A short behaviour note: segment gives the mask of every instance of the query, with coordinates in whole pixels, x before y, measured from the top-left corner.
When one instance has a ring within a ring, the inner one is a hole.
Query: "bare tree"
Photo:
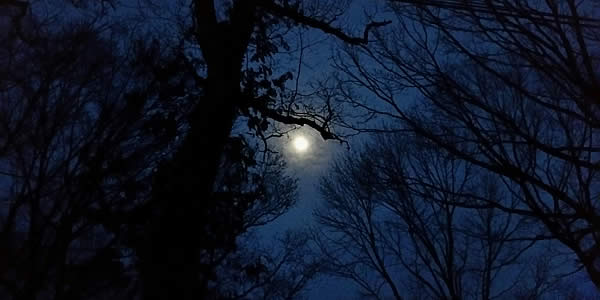
[[[422,139],[399,135],[379,136],[361,151],[347,156],[336,163],[331,176],[323,179],[321,190],[326,201],[325,208],[317,212],[320,222],[324,227],[317,240],[331,274],[353,280],[372,298],[382,299],[391,294],[395,299],[495,299],[510,296],[518,288],[529,291],[535,284],[523,279],[533,275],[528,272],[529,260],[537,252],[554,258],[550,252],[528,250],[538,247],[531,231],[535,223],[526,218],[485,205],[488,200],[513,208],[519,203],[490,176],[480,176],[473,166],[446,154]],[[555,270],[539,275],[540,283],[549,286],[560,278],[560,272]],[[549,291],[541,289],[536,295],[540,299]]]
[[[216,193],[214,189],[219,175],[219,164],[224,153],[235,122],[241,118],[248,118],[248,127],[259,137],[263,137],[273,122],[302,126],[307,125],[318,131],[324,139],[337,139],[331,128],[332,111],[326,102],[320,109],[307,109],[299,106],[294,95],[284,94],[286,81],[292,79],[291,72],[276,76],[269,60],[279,51],[287,47],[286,39],[278,30],[304,26],[313,28],[348,43],[357,44],[367,44],[369,30],[388,23],[374,22],[366,25],[363,35],[356,37],[345,32],[336,21],[345,8],[328,1],[331,6],[323,5],[319,2],[259,0],[225,2],[221,7],[212,0],[194,0],[191,6],[191,27],[184,32],[188,42],[196,46],[202,66],[201,83],[202,94],[190,115],[189,129],[171,161],[165,163],[159,168],[152,191],[151,209],[155,214],[148,219],[146,240],[138,246],[145,297],[152,299],[198,299],[205,291],[206,285],[198,283],[198,277],[203,283],[207,281],[201,267],[204,256],[198,255],[199,250],[215,246],[205,241],[192,238],[208,219],[213,225],[222,222],[218,214],[208,214],[212,207],[219,206],[226,210],[234,200],[230,194]],[[229,222],[236,225],[229,236],[221,235],[225,245],[233,245],[237,234],[242,232],[239,223]]]
[[[26,9],[24,15],[12,16],[3,29],[0,81],[0,195],[2,202],[0,213],[0,239],[2,246],[0,262],[0,284],[3,297],[14,299],[98,299],[104,297],[129,297],[132,285],[132,269],[131,244],[135,220],[146,203],[153,173],[161,161],[169,157],[176,143],[176,135],[185,131],[186,99],[180,92],[193,75],[173,49],[166,49],[154,41],[136,40],[134,35],[121,35],[96,20],[73,21],[41,19]],[[169,67],[177,70],[177,74],[168,74]]]
[[[319,257],[314,256],[309,246],[309,235],[301,232],[288,232],[270,246],[260,245],[252,234],[245,234],[241,239],[242,250],[228,257],[226,262],[217,273],[223,272],[227,274],[220,274],[223,279],[214,283],[221,296],[227,299],[300,299],[308,283],[318,275],[322,265]]]
[[[545,226],[548,234],[571,249],[596,285],[600,286],[599,206],[597,186],[598,176],[598,126],[599,46],[597,1],[388,1],[390,12],[396,16],[394,29],[389,27],[376,34],[377,46],[373,48],[351,48],[338,60],[341,90],[350,104],[361,109],[371,117],[381,116],[393,121],[394,128],[413,131],[454,156],[500,176],[519,203],[517,210],[495,201],[487,201],[491,207],[535,218]],[[349,123],[350,127],[360,130],[382,130]],[[359,98],[365,89],[371,93],[363,99]],[[414,101],[407,100],[414,95]]]
[[[340,9],[322,10],[287,1],[231,1],[220,11],[213,0],[192,1],[189,22],[181,21],[184,28],[173,37],[156,36],[140,38],[125,28],[118,29],[104,19],[105,4],[118,5],[117,1],[102,1],[99,13],[81,21],[67,13],[42,21],[26,3],[17,1],[15,13],[7,13],[8,21],[0,25],[9,27],[0,37],[5,48],[1,49],[0,157],[2,172],[2,198],[8,203],[2,210],[2,233],[1,284],[7,295],[17,299],[53,298],[60,299],[145,297],[151,299],[189,299],[221,297],[213,284],[221,281],[227,259],[239,249],[238,239],[250,228],[269,222],[287,210],[295,201],[295,181],[283,173],[284,165],[267,150],[260,154],[249,138],[232,134],[234,123],[246,117],[248,128],[257,136],[266,140],[270,121],[310,126],[318,130],[324,138],[336,138],[329,126],[329,110],[313,111],[282,95],[289,72],[275,78],[268,59],[287,44],[278,30],[303,25],[313,27],[351,43],[366,43],[369,30],[383,23],[370,23],[361,38],[345,34],[334,22]],[[272,261],[265,263],[267,276],[260,277],[261,290],[287,298],[294,296],[314,273],[311,268],[299,273],[302,252],[296,247],[280,257],[265,255]],[[290,287],[278,290],[274,287],[285,284]]]

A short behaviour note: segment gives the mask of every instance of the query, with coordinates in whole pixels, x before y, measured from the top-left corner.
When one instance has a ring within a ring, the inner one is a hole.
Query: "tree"
[[[478,206],[485,201],[494,201],[512,208],[518,204],[497,182],[497,178],[480,175],[472,165],[448,155],[423,139],[400,134],[377,137],[360,151],[344,156],[334,165],[331,176],[323,178],[321,188],[325,201],[324,208],[316,213],[323,228],[316,237],[326,264],[323,268],[333,275],[350,279],[359,285],[366,296],[376,299],[391,297],[395,299],[494,299],[506,297],[517,292],[528,293],[541,300],[560,280],[560,274],[570,270],[559,270],[559,260],[548,251],[540,250],[541,245],[530,239],[533,221],[495,208]],[[528,263],[538,253],[544,253],[547,260],[538,265]],[[537,272],[535,266],[546,266],[545,272]],[[460,196],[468,192],[478,197]]]
[[[28,13],[3,23],[2,52],[0,79],[1,94],[0,113],[0,174],[2,206],[0,210],[0,242],[2,246],[0,262],[0,290],[3,296],[12,299],[75,299],[126,296],[131,286],[131,270],[126,264],[128,231],[120,215],[131,214],[139,208],[144,201],[154,169],[166,157],[174,143],[174,132],[181,123],[182,112],[168,102],[177,95],[157,99],[159,92],[166,89],[168,84],[158,86],[158,77],[142,68],[151,66],[144,59],[153,53],[154,67],[174,58],[156,55],[157,45],[140,41],[120,44],[104,35],[93,20],[67,24],[53,23]],[[185,74],[182,67],[180,78],[173,77],[171,83],[181,82]],[[180,99],[182,109],[186,99]]]
[[[130,298],[138,294],[139,279],[135,251],[146,228],[140,228],[148,214],[148,203],[153,178],[160,163],[169,159],[179,144],[177,136],[186,134],[190,100],[199,92],[193,89],[196,75],[178,45],[168,48],[155,40],[139,40],[130,32],[123,36],[93,21],[49,24],[34,14],[4,23],[7,35],[3,36],[4,51],[0,81],[2,87],[0,157],[3,206],[0,210],[2,255],[0,263],[1,292],[4,297],[15,299],[69,299]],[[220,163],[227,172],[219,174],[217,200],[221,200],[202,213],[210,216],[204,223],[204,236],[217,236],[211,243],[217,245],[210,262],[219,261],[214,256],[229,254],[236,243],[230,236],[274,220],[296,202],[295,180],[284,174],[285,165],[280,157],[266,153],[259,162],[251,148],[242,138],[230,138]]]
[[[196,73],[177,47],[169,49],[155,40],[108,40],[93,23],[41,26],[35,16],[28,15],[28,23],[9,32],[3,41],[6,45],[1,78],[3,90],[0,117],[3,132],[0,156],[3,183],[1,218],[2,257],[0,262],[1,294],[10,299],[78,299],[131,298],[139,294],[139,280],[135,250],[143,240],[144,218],[148,217],[148,203],[152,181],[161,162],[167,161],[178,146],[177,136],[185,134],[190,101],[195,95],[190,89]],[[206,204],[202,235],[196,238],[204,245],[203,264],[212,267],[203,273],[225,281],[249,268],[254,258],[246,248],[247,256],[238,255],[239,266],[225,263],[237,246],[250,247],[236,240],[250,238],[241,234],[252,228],[272,221],[294,204],[297,197],[295,180],[285,174],[286,167],[281,157],[268,152],[258,156],[242,137],[230,137],[221,159],[214,200],[219,202]],[[314,267],[295,257],[305,255],[298,241],[281,241],[286,250],[280,257],[265,251],[260,257],[264,260],[264,269],[241,277],[249,281],[258,276],[251,292],[275,290],[290,297],[298,294],[315,272]],[[206,293],[220,299],[231,292],[212,277],[196,284],[213,285]],[[294,264],[293,272],[287,275],[289,262]]]
[[[547,229],[547,234],[572,250],[596,286],[600,287],[598,218],[600,211],[597,195],[598,113],[598,45],[600,41],[597,30],[599,24],[595,1],[499,1],[393,1],[388,1],[391,12],[397,16],[397,29],[387,28],[376,34],[377,41],[372,48],[348,47],[347,56],[339,59],[340,81],[347,103],[361,108],[372,117],[385,115],[396,129],[409,130],[424,137],[453,156],[500,176],[520,204],[516,207],[508,207],[495,201],[487,201],[488,206],[537,219]],[[346,125],[361,131],[382,129],[351,124]],[[358,90],[370,92],[367,100],[360,99]],[[416,95],[411,109],[408,95]]]
[[[288,232],[270,247],[258,246],[253,237],[243,236],[246,243],[241,243],[243,248],[227,258],[227,262],[216,272],[228,272],[220,275],[221,280],[215,283],[218,294],[225,299],[297,299],[301,297],[308,282],[318,276],[323,265],[319,257],[315,256],[309,248],[309,236],[301,232]]]
[[[203,214],[216,205],[221,205],[226,209],[231,209],[231,198],[218,199],[214,189],[218,175],[218,167],[234,123],[241,116],[248,118],[248,123],[258,136],[263,136],[272,121],[288,124],[307,125],[319,131],[324,139],[337,138],[330,130],[331,109],[324,109],[325,113],[310,111],[299,111],[294,108],[294,97],[286,97],[282,92],[285,81],[292,78],[287,72],[277,78],[272,77],[273,72],[266,60],[281,47],[286,47],[285,40],[278,44],[270,35],[279,26],[306,26],[317,29],[352,44],[365,44],[370,29],[387,24],[374,22],[367,25],[362,37],[352,37],[333,25],[339,10],[335,9],[320,16],[301,1],[273,1],[269,0],[233,1],[225,5],[226,11],[221,13],[211,0],[193,1],[191,14],[193,21],[193,27],[187,32],[191,42],[197,45],[201,51],[202,63],[205,73],[201,81],[202,94],[190,115],[189,129],[176,153],[171,160],[160,167],[152,190],[151,210],[157,214],[149,218],[146,240],[136,249],[140,256],[141,275],[144,281],[145,297],[155,299],[177,298],[182,299],[198,298],[205,293],[205,284],[198,284],[197,278],[206,278],[212,271],[201,271],[202,259],[199,255],[200,249],[214,246],[193,238],[205,221],[216,224],[223,221],[220,214]],[[238,227],[227,231],[231,236],[220,236],[231,244],[242,230]],[[247,62],[251,67],[245,68],[243,62]],[[225,15],[225,20],[220,20],[220,15]]]
[[[362,38],[353,38],[332,25],[338,10],[319,15],[297,3],[269,1],[232,1],[223,12],[217,10],[213,1],[193,1],[190,25],[174,38],[141,39],[124,24],[125,34],[120,34],[116,25],[104,23],[105,4],[118,5],[112,1],[102,1],[100,13],[82,21],[52,19],[39,21],[31,9],[10,17],[8,35],[1,38],[11,47],[3,49],[2,102],[0,152],[7,189],[4,197],[9,204],[3,211],[2,238],[6,246],[2,273],[4,286],[12,298],[43,298],[70,299],[111,297],[165,299],[223,298],[229,292],[217,283],[238,267],[227,264],[242,246],[239,241],[250,228],[270,221],[286,211],[295,201],[295,182],[283,173],[284,164],[266,149],[261,153],[249,138],[231,133],[234,123],[245,117],[255,135],[266,139],[270,120],[289,124],[308,125],[320,131],[323,138],[335,138],[329,127],[329,116],[318,111],[293,109],[300,103],[281,95],[290,73],[275,77],[266,59],[286,45],[284,39],[270,36],[275,29],[301,25],[311,26],[351,43],[366,43],[367,32],[381,23],[369,23]],[[315,272],[310,263],[304,271],[300,249],[293,248],[279,260],[269,255],[270,263],[256,262],[260,270],[257,282],[263,291],[286,292],[285,297],[293,297]],[[290,288],[276,290],[274,286],[286,283]],[[186,52],[190,44],[201,51]],[[241,269],[249,269],[249,264],[240,264]],[[288,261],[297,267],[287,268]]]

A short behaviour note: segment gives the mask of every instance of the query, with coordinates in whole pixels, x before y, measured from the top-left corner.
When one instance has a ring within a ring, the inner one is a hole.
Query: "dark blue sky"
[[[298,192],[300,197],[298,204],[285,215],[260,229],[262,236],[267,239],[288,230],[304,229],[311,225],[315,225],[313,218],[313,211],[322,205],[317,186],[320,178],[327,175],[328,166],[335,157],[349,151],[346,147],[335,141],[325,141],[312,129],[305,127],[291,132],[288,137],[273,139],[271,142],[275,149],[282,152],[288,163],[290,173],[299,179],[299,188]],[[309,93],[314,89],[310,84],[316,80],[323,79],[331,72],[329,57],[333,54],[334,49],[339,43],[334,39],[314,30],[303,30],[299,29],[289,34],[291,47],[298,46],[294,40],[303,37],[303,45],[313,45],[304,51],[299,84],[300,92]],[[347,299],[355,295],[354,285],[348,282],[329,278],[323,278],[310,285],[309,299]],[[156,29],[168,31],[170,27],[177,23],[177,17],[182,12],[170,5],[172,10],[160,17],[156,12],[166,12],[166,10],[149,11],[146,15],[139,15],[139,11],[132,3],[130,20]],[[364,10],[386,17],[382,10],[370,5],[371,1],[354,1],[352,5],[345,16],[341,18],[346,29],[353,33],[361,34],[365,23]],[[309,149],[303,153],[297,153],[292,149],[291,142],[296,135],[303,135],[310,141]],[[297,52],[279,57],[281,66],[292,69],[296,77],[298,58]],[[60,12],[63,6],[56,6],[49,2],[41,1],[35,8],[48,14],[54,14]],[[366,136],[359,136],[349,140],[349,146],[354,146],[358,145],[365,140]],[[130,13],[124,11],[114,18]],[[595,289],[589,284],[589,291]],[[585,283],[585,279],[578,282]]]

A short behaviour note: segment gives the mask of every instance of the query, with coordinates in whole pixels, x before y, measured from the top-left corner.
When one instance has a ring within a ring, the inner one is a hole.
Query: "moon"
[[[303,152],[305,152],[309,147],[309,142],[306,138],[302,136],[297,136],[293,141],[293,145],[295,150],[300,153]]]

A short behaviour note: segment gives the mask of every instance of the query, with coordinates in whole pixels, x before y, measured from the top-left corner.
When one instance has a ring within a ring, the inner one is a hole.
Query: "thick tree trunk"
[[[206,264],[207,257],[213,248],[223,253],[231,250],[235,242],[235,230],[220,232],[207,232],[207,226],[223,221],[210,214],[218,204],[212,196],[219,163],[236,117],[236,102],[240,96],[241,64],[253,26],[251,23],[243,38],[239,38],[240,30],[234,31],[230,24],[213,24],[217,26],[209,31],[205,30],[200,33],[210,35],[199,38],[211,40],[207,43],[200,43],[207,66],[208,71],[204,93],[191,116],[189,132],[175,157],[166,165],[160,168],[153,187],[152,220],[148,220],[149,224],[148,241],[142,245],[139,250],[141,276],[143,283],[144,299],[204,299],[209,297],[207,285],[215,265]],[[217,244],[211,244],[214,238],[202,235],[216,235]]]
[[[145,299],[202,299],[206,289],[207,277],[212,270],[202,270],[200,257],[202,249],[211,249],[217,245],[202,245],[200,236],[207,233],[203,231],[205,224],[211,222],[205,217],[206,210],[210,211],[211,197],[220,159],[235,118],[234,98],[239,92],[239,76],[218,68],[211,68],[205,95],[195,110],[189,134],[171,162],[159,171],[154,187],[153,205],[155,220],[150,220],[150,243],[145,245],[144,280]]]

